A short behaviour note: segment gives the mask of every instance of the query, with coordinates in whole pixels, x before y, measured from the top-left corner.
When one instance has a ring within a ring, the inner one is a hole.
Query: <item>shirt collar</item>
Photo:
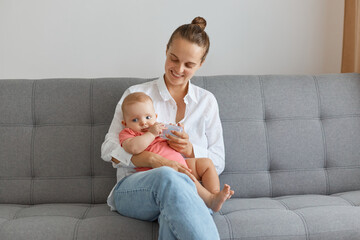
[[[166,86],[164,79],[164,75],[162,75],[158,78],[157,83],[157,84],[159,91],[160,95],[164,101],[168,101],[168,100],[172,99],[172,97],[169,92]]]
[[[158,78],[157,83],[160,95],[164,101],[169,101],[167,100],[173,99],[166,86],[165,81],[163,75],[160,75],[162,76]],[[189,100],[189,98],[196,103],[198,103],[198,99],[193,85],[192,84],[190,79],[189,81],[188,92],[186,96],[184,98],[185,103],[188,104]]]
[[[189,97],[196,103],[198,103],[198,97],[196,93],[194,85],[191,82],[191,80],[189,80],[188,94],[185,96],[185,100],[188,96]]]

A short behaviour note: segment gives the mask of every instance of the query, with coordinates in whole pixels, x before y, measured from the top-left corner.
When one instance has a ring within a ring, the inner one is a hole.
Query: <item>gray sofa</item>
[[[332,74],[311,76],[281,75],[259,76],[224,76],[196,77],[192,82],[216,94],[223,124],[226,153],[226,167],[220,178],[222,183],[229,183],[235,191],[235,195],[225,203],[221,211],[213,215],[222,239],[360,239],[360,74]],[[100,148],[114,113],[115,106],[125,89],[131,85],[144,82],[150,79],[120,78],[96,79],[0,80],[0,240],[59,239],[157,239],[158,222],[146,222],[124,217],[110,210],[105,203],[108,194],[115,183],[115,169],[100,158]]]

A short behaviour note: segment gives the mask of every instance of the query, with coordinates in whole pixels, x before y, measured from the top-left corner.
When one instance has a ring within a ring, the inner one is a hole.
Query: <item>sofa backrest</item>
[[[236,76],[208,77],[204,78],[205,88],[214,93],[218,101],[224,132],[224,138],[226,153],[226,167],[220,178],[222,183],[228,183],[234,188],[236,197],[273,197],[286,195],[309,194],[329,194],[360,189],[360,74],[332,74],[312,76],[279,75],[261,76]]]
[[[221,182],[230,184],[235,191],[235,197],[267,197],[294,194],[327,194],[360,189],[360,74],[332,74],[331,75],[303,76],[272,75],[268,76],[226,76],[194,77],[193,83],[212,92],[218,100],[223,127],[226,153],[226,167],[220,178]],[[105,78],[97,79],[0,80],[0,203],[36,204],[61,202],[104,203],[109,192],[115,183],[115,169],[100,158],[100,148],[113,116],[115,107],[122,94],[129,86],[147,81],[150,79],[126,78]]]
[[[111,189],[116,182],[116,170],[108,163],[102,160],[100,149],[114,114],[115,107],[123,93],[129,86],[147,81],[147,79],[120,78],[116,79],[57,79],[35,80],[0,80],[0,203],[36,204],[43,203],[104,203]]]

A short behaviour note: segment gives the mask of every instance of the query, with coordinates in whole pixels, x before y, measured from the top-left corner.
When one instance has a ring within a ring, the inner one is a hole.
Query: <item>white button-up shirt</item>
[[[194,85],[189,80],[188,92],[184,99],[186,105],[185,116],[180,122],[184,125],[184,130],[189,136],[189,140],[193,146],[195,158],[210,158],[213,162],[217,172],[219,174],[224,170],[225,164],[225,154],[222,127],[219,115],[219,111],[217,102],[213,94],[206,90]],[[141,84],[132,86],[126,90],[117,105],[113,119],[108,132],[102,145],[101,150],[103,160],[111,162],[112,156],[121,162],[118,165],[113,163],[113,167],[117,168],[117,182],[126,176],[135,173],[134,166],[131,161],[132,155],[128,153],[120,146],[118,133],[124,128],[121,122],[123,118],[121,106],[125,97],[131,93],[136,92],[144,92],[152,98],[154,105],[155,111],[158,115],[157,122],[176,124],[177,104],[170,94],[165,84],[163,76],[159,79]],[[108,204],[114,209],[111,192],[108,199]]]

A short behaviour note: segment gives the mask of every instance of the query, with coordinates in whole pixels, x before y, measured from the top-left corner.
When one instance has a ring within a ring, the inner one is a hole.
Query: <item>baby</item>
[[[156,122],[157,117],[152,100],[149,96],[141,92],[137,92],[129,95],[125,98],[122,104],[123,119],[122,124],[126,127],[119,133],[119,139],[124,150],[131,154],[135,155],[145,151],[149,151],[160,155],[167,159],[176,161],[190,169],[194,178],[192,178],[195,183],[199,196],[204,200],[205,204],[215,212],[220,210],[224,202],[234,194],[229,185],[225,184],[223,189],[220,192],[220,182],[215,168],[212,161],[207,158],[190,158],[184,159],[182,155],[173,149],[168,145],[167,140],[159,137],[165,127],[164,124]],[[134,168],[138,171],[144,171],[149,170],[152,168]]]

